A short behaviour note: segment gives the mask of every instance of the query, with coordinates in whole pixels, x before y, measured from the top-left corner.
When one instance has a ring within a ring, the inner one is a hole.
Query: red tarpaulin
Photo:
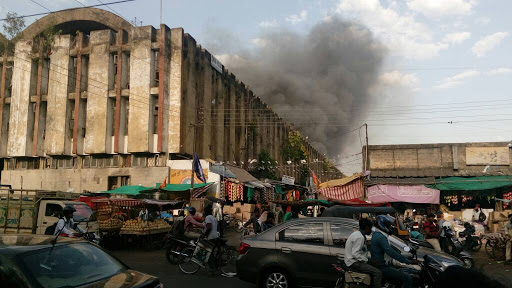
[[[351,200],[364,197],[364,184],[363,179],[361,175],[355,175],[350,177],[344,178],[337,180],[332,180],[328,182],[324,183],[320,185],[319,193],[328,198],[329,199],[340,200],[342,201]]]
[[[342,205],[348,206],[367,207],[379,207],[390,206],[390,204],[388,203],[370,203],[363,200],[357,199],[347,200],[343,201],[331,199],[327,199],[330,201],[341,204]]]

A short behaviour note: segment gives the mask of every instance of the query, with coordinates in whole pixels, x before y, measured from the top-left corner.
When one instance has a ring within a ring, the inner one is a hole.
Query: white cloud
[[[404,74],[399,71],[396,70],[384,73],[379,76],[378,81],[381,85],[386,86],[393,86],[410,87],[414,87],[418,86],[420,82],[416,74]]]
[[[481,25],[487,25],[489,24],[491,20],[489,18],[485,17],[480,17],[475,20],[475,22],[476,24]]]
[[[272,20],[270,21],[263,21],[259,23],[259,26],[263,28],[269,28],[278,26],[278,22],[276,20]]]
[[[383,41],[390,49],[391,53],[411,59],[428,59],[439,55],[440,51],[449,47],[448,43],[433,41],[433,34],[428,25],[416,20],[412,13],[399,13],[399,5],[393,5],[392,3],[386,7],[382,5],[379,0],[340,0],[336,12],[347,18],[352,18],[357,21],[361,22],[370,28],[373,33]]]
[[[476,4],[474,0],[409,0],[406,5],[412,10],[423,14],[428,17],[456,16],[463,15],[470,15],[475,4]]]
[[[308,12],[306,10],[302,10],[299,14],[294,14],[286,17],[285,20],[290,23],[295,24],[302,22],[306,20],[308,16]]]
[[[450,77],[448,77],[443,80],[437,85],[433,88],[440,89],[446,89],[461,85],[466,80],[480,75],[480,72],[476,70],[467,70],[463,72]]]
[[[471,37],[471,33],[469,32],[456,32],[454,33],[446,34],[442,41],[443,42],[448,43],[453,45],[455,44],[459,44],[463,42]]]
[[[251,41],[253,44],[259,47],[263,47],[267,45],[267,41],[265,39],[259,38],[253,38]]]
[[[472,48],[472,52],[478,57],[482,57],[492,50],[502,42],[509,34],[508,32],[498,32],[484,37],[475,43],[473,47]]]
[[[501,75],[508,74],[512,73],[512,69],[510,68],[503,67],[501,68],[494,69],[486,73],[491,76],[497,75]]]

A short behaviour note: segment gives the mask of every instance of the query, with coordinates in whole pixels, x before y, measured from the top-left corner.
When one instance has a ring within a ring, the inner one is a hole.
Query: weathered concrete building
[[[0,62],[0,156],[1,182],[18,188],[90,191],[106,190],[114,185],[135,184],[152,185],[170,175],[173,159],[182,159],[197,152],[201,158],[240,164],[250,159],[256,159],[259,152],[265,149],[279,162],[280,174],[293,175],[298,172],[286,165],[281,153],[282,143],[293,128],[284,121],[208,52],[180,28],[143,26],[136,27],[114,14],[100,9],[84,8],[57,12],[42,18],[25,29],[16,41],[14,51],[3,53]],[[322,179],[340,177],[338,173],[322,175],[323,157],[304,140],[309,158],[310,168]]]
[[[455,176],[469,177],[486,176],[512,175],[512,152],[508,142],[483,142],[479,143],[452,143],[405,145],[368,145],[368,162],[367,166],[373,180],[379,183],[432,183],[434,178],[443,178]],[[365,150],[363,148],[363,159],[366,159]]]

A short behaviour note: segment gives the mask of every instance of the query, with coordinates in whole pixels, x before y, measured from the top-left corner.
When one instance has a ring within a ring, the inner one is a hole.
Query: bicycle
[[[238,254],[237,250],[234,248],[226,245],[227,240],[219,239],[222,244],[215,246],[211,254],[208,262],[213,261],[214,267],[222,272],[221,276],[229,277],[233,277],[237,275],[236,270],[236,261]],[[180,260],[179,267],[182,272],[186,274],[194,274],[200,270],[202,266],[192,260],[196,249],[191,247],[186,249],[182,252],[185,256]]]
[[[487,234],[483,236],[483,239],[486,239],[485,250],[488,256],[491,258],[498,260],[504,260],[505,258],[506,244],[507,240],[504,235],[503,233],[493,233],[491,234]]]

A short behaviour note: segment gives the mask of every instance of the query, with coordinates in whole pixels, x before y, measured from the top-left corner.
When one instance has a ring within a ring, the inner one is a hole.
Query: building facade
[[[483,142],[479,143],[451,143],[404,145],[368,145],[368,168],[371,172],[371,177],[376,181],[388,181],[392,183],[398,181],[416,181],[423,184],[431,184],[433,178],[452,177],[456,176],[461,177],[493,176],[512,175],[512,152],[509,142]],[[363,159],[366,159],[366,149],[363,149]]]
[[[106,190],[113,186],[132,184],[153,185],[171,174],[173,159],[182,160],[197,152],[201,158],[241,165],[257,158],[259,152],[266,149],[275,160],[280,175],[298,175],[298,169],[291,168],[282,157],[281,146],[293,127],[284,121],[247,87],[181,28],[134,26],[116,15],[100,9],[84,8],[52,13],[28,26],[16,39],[13,51],[6,49],[1,58],[0,107],[0,156],[1,182],[17,188],[86,191]],[[322,165],[325,158],[304,140],[308,156],[308,166],[323,180],[342,176],[339,172],[324,173]]]

